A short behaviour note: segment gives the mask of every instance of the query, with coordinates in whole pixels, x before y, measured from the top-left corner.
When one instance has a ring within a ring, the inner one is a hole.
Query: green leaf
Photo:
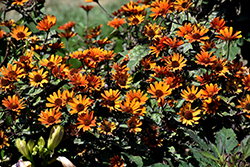
[[[143,162],[141,157],[139,156],[135,156],[128,154],[124,152],[121,153],[125,155],[129,158],[129,159],[135,163],[138,167],[142,167],[143,166]]]
[[[162,121],[161,116],[163,114],[157,113],[152,113],[151,118],[151,119],[157,123],[157,124],[161,125],[162,122],[161,119]]]
[[[12,116],[6,115],[5,118],[6,118],[6,122],[7,126],[10,126],[12,124],[13,120],[11,117]]]
[[[140,62],[142,58],[149,54],[149,50],[148,45],[138,45],[136,46],[132,49],[130,50],[128,54],[129,58],[129,63],[128,61],[127,67],[131,68],[129,69],[129,73],[131,73],[132,69]]]
[[[236,139],[236,135],[232,129],[227,129],[223,127],[223,129],[216,133],[216,137],[215,135],[216,141],[215,139],[217,146],[218,150],[220,154],[225,153],[229,154],[238,144],[238,141]]]
[[[186,129],[186,131],[193,140],[198,144],[200,144],[198,145],[204,149],[202,150],[208,151],[209,150],[209,146],[203,141],[205,140],[202,140],[199,136],[194,133],[195,132],[189,129]]]
[[[240,147],[240,149],[243,154],[242,160],[243,159],[245,159],[250,156],[250,135],[248,135],[248,136],[244,138],[241,142]]]
[[[1,153],[1,158],[3,161],[4,155],[4,150],[2,148],[0,155]]]
[[[218,161],[218,159],[214,157],[211,153],[206,151],[199,152],[202,154],[202,155],[206,157],[215,161]]]
[[[167,167],[169,166],[162,163],[156,163],[154,164],[146,167]]]
[[[180,108],[183,104],[185,101],[185,99],[181,99],[183,100],[179,100],[176,106],[176,108]]]

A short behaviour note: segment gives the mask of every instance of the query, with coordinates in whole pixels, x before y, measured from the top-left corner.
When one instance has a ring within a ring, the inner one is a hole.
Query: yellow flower
[[[198,120],[201,118],[196,115],[200,114],[200,110],[194,109],[193,111],[191,108],[191,103],[188,103],[181,108],[179,113],[176,114],[180,115],[180,117],[179,121],[180,121],[184,124],[188,125],[192,125],[194,122],[194,124],[198,124]]]
[[[23,26],[20,25],[18,26],[17,27],[12,29],[12,32],[10,32],[11,36],[17,40],[22,40],[27,39],[32,32],[28,32],[29,29],[23,25]]]

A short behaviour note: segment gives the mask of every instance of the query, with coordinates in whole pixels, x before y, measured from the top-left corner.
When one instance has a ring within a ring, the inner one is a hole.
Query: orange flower
[[[4,145],[5,146],[9,147],[11,145],[7,143],[8,139],[8,138],[5,134],[4,136],[4,131],[0,130],[0,149],[3,149]]]
[[[63,97],[61,92],[60,91],[59,89],[57,93],[55,92],[52,93],[54,94],[50,94],[48,98],[47,96],[47,101],[48,99],[49,103],[46,103],[46,107],[50,107],[59,108],[65,107],[66,105],[65,97]]]
[[[200,110],[197,110],[197,108],[193,110],[192,108],[191,110],[191,103],[188,103],[181,108],[179,113],[176,114],[180,115],[180,117],[179,121],[181,121],[184,125],[185,123],[187,127],[187,125],[192,125],[194,122],[194,124],[198,124],[198,120],[201,118],[196,116],[199,114],[200,114]]]
[[[122,10],[120,10],[129,14],[127,15],[136,15],[140,13],[143,13],[145,9],[145,6],[140,6],[138,5],[139,3],[131,1],[130,2],[126,4],[121,7]]]
[[[133,116],[127,121],[127,125],[129,128],[129,132],[131,133],[132,132],[136,134],[142,130],[142,129],[138,127],[142,125],[142,121],[141,123],[140,120],[137,115],[135,115]]]
[[[5,77],[4,78],[8,79],[10,81],[20,81],[20,78],[23,78],[25,75],[24,70],[17,66],[17,64],[13,65],[9,63],[7,64],[8,70],[4,65],[0,70],[1,74]]]
[[[247,113],[250,114],[250,96],[248,93],[245,98],[246,99],[241,98],[241,102],[239,99],[238,101],[240,104],[235,107],[240,108],[242,108],[240,109],[244,110],[242,111]]]
[[[101,87],[102,89],[104,85],[105,84],[103,78],[102,80],[101,76],[98,76],[89,74],[87,77],[87,80],[88,82],[86,90],[87,88],[91,94],[92,91],[100,91]]]
[[[148,58],[144,57],[141,61],[141,65],[142,65],[144,70],[149,70],[153,69],[156,65],[156,62],[151,60],[152,58],[152,56]]]
[[[211,82],[209,86],[209,84],[205,85],[205,89],[201,89],[200,92],[202,98],[212,98],[214,95],[218,94],[219,90],[220,90],[222,89],[217,87],[219,86],[216,84],[213,85]]]
[[[193,84],[191,90],[187,85],[187,90],[184,90],[181,92],[181,96],[187,100],[185,101],[188,101],[192,103],[192,102],[200,97],[200,92],[198,92],[198,87],[195,87]]]
[[[143,96],[143,91],[142,93],[140,89],[136,90],[138,91],[134,90],[130,90],[130,91],[126,93],[126,98],[127,98],[131,101],[135,100],[135,101],[139,102],[140,105],[144,105],[148,99],[147,94],[146,92]]]
[[[4,35],[4,32],[1,28],[0,33],[0,39],[2,39]]]
[[[75,26],[75,21],[70,21],[66,23],[62,26],[59,26],[58,29],[61,30],[66,30],[64,31],[72,30]]]
[[[228,71],[227,63],[228,63],[227,59],[224,59],[218,58],[216,56],[216,60],[213,62],[212,69],[215,73],[216,75],[221,76],[225,76],[225,75]]]
[[[110,159],[110,167],[124,167],[124,162],[121,157],[120,157],[117,155],[111,158]]]
[[[31,33],[32,35],[32,32],[28,32],[29,29],[23,25],[23,26],[20,25],[18,26],[17,27],[12,29],[12,32],[10,32],[11,36],[17,40],[17,41],[19,40],[23,40],[28,38]]]
[[[44,19],[40,21],[36,27],[37,28],[41,31],[49,31],[51,27],[52,28],[55,24],[56,26],[56,21],[57,21],[56,17],[54,15],[50,16],[49,14],[47,15],[43,18]]]
[[[134,115],[140,112],[141,108],[140,110],[140,104],[139,102],[135,100],[131,101],[130,100],[128,97],[124,102],[123,100],[123,105],[121,102],[120,105],[120,111],[127,113],[134,114]]]
[[[159,17],[161,16],[165,18],[167,13],[171,13],[172,11],[170,10],[172,6],[172,5],[171,1],[167,0],[161,0],[163,1],[158,0],[154,1],[151,5],[151,7],[152,5],[151,10],[153,13],[148,16],[153,17],[154,17],[154,21],[157,17]]]
[[[233,27],[227,27],[225,28],[220,30],[220,34],[215,37],[217,37],[223,40],[228,41],[235,39],[242,38],[242,35],[240,35],[241,31],[235,31],[237,32],[233,35],[232,36],[233,31]]]
[[[87,86],[88,82],[86,78],[86,75],[84,75],[81,73],[75,73],[72,75],[68,75],[70,81],[69,83],[73,85],[74,85],[75,88],[80,87],[82,87]]]
[[[225,22],[223,18],[220,20],[220,18],[218,17],[214,18],[210,23],[212,28],[216,30],[216,32],[220,32],[220,30],[222,30],[227,27],[224,26],[226,22]]]
[[[155,23],[153,24],[150,23],[148,24],[144,27],[144,34],[150,39],[157,39],[155,38],[160,37],[161,31],[162,29],[163,31],[163,28],[159,26],[159,25]]]
[[[213,61],[217,60],[216,56],[213,55],[211,58],[212,52],[208,53],[210,52],[205,51],[201,51],[200,55],[199,53],[195,56],[197,60],[198,61],[194,61],[198,64],[203,65],[206,67],[209,65],[213,65]]]
[[[62,121],[58,118],[60,118],[62,114],[59,110],[59,108],[55,109],[57,108],[51,108],[48,110],[47,108],[45,111],[41,111],[41,114],[39,114],[40,119],[39,117],[38,120],[39,121],[43,124],[44,124],[47,129],[50,125],[56,124],[61,122]]]
[[[91,2],[97,2],[98,4],[98,0],[86,0],[84,1],[88,3]]]
[[[129,88],[131,86],[129,85],[132,81],[132,77],[126,72],[122,73],[120,72],[116,72],[114,73],[116,74],[112,75],[114,79],[115,81],[116,79],[116,83],[120,88],[125,89]]]
[[[207,51],[210,49],[214,48],[217,49],[216,44],[215,46],[215,41],[211,41],[207,40],[206,41],[202,41],[200,42],[204,45],[200,46],[202,47],[202,50]]]
[[[101,133],[108,135],[112,135],[113,130],[117,129],[116,128],[115,122],[112,122],[105,119],[102,119],[104,120],[100,123],[96,123],[101,127],[98,127],[97,130]]]
[[[189,43],[196,42],[194,41],[201,42],[203,40],[207,40],[210,38],[207,36],[203,36],[210,30],[208,29],[207,29],[203,26],[195,25],[197,26],[193,26],[193,28],[191,32],[191,33],[188,34],[184,36],[185,38],[189,40]]]
[[[93,100],[92,100],[86,96],[86,95],[82,97],[82,95],[80,94],[76,96],[77,97],[72,99],[73,102],[68,102],[68,103],[71,107],[70,106],[71,110],[70,113],[71,115],[77,113],[79,114],[86,113],[86,112],[88,108],[93,102]]]
[[[192,0],[176,0],[174,3],[174,8],[180,12],[181,11],[185,11],[194,3],[190,2]]]
[[[119,18],[115,18],[111,21],[109,21],[107,25],[108,25],[115,28],[116,29],[121,26],[121,25],[125,23],[125,19],[124,18],[120,19]]]
[[[80,129],[83,128],[83,132],[90,130],[91,130],[91,127],[95,127],[96,125],[96,116],[94,119],[93,116],[94,111],[91,111],[89,114],[88,110],[86,114],[85,113],[79,114],[77,120],[80,122],[76,124],[80,125],[76,128]]]
[[[250,89],[250,75],[246,75],[248,76],[245,76],[242,80],[244,86],[244,90],[245,88],[248,92]]]
[[[5,97],[3,101],[2,99],[2,104],[9,110],[15,111],[15,112],[19,113],[21,109],[24,109],[25,107],[23,99],[19,99],[19,97],[15,95],[11,96],[13,97],[9,96],[6,99]]]
[[[48,69],[52,69],[53,67],[57,67],[61,64],[62,60],[62,57],[57,55],[56,56],[52,55],[48,58],[44,59],[43,58],[40,62],[40,65],[43,66],[47,67]]]
[[[15,2],[12,2],[12,5],[18,5],[23,6],[25,2],[28,2],[30,0],[12,0]]]
[[[157,98],[158,103],[162,101],[163,100],[164,102],[164,98],[171,94],[172,93],[172,89],[169,89],[170,85],[169,85],[166,83],[162,81],[158,82],[156,81],[153,86],[153,84],[150,84],[150,88],[148,88],[148,93],[152,94],[151,98]]]
[[[120,92],[119,90],[115,90],[109,89],[109,91],[107,90],[104,91],[104,95],[102,92],[101,94],[103,101],[101,104],[104,106],[109,108],[109,111],[117,109],[119,109],[120,105],[119,106],[120,101],[119,103],[120,96]]]
[[[179,31],[177,31],[177,36],[183,37],[189,34],[191,34],[193,27],[191,24],[192,23],[185,23],[184,26],[179,27]]]
[[[128,16],[129,23],[127,24],[132,25],[137,25],[141,24],[144,20],[145,16],[141,15],[133,15],[129,17]]]
[[[195,76],[197,77],[195,77],[198,82],[200,82],[200,84],[201,86],[206,84],[210,83],[212,79],[213,73],[210,73],[208,76],[208,70],[205,75],[202,74],[201,76],[197,75]]]
[[[177,70],[181,71],[184,66],[185,68],[186,64],[185,64],[187,60],[183,58],[185,57],[181,55],[183,54],[176,53],[172,53],[174,54],[167,59],[165,59],[167,67],[169,67],[173,72]]]
[[[63,32],[59,33],[58,35],[61,37],[67,38],[68,39],[75,36],[76,35],[78,34],[76,33],[75,33],[69,30],[68,29],[65,33]]]
[[[80,7],[86,11],[87,12],[89,12],[94,6],[89,5],[83,6],[85,5],[79,5],[79,7]]]
[[[215,114],[217,109],[219,108],[220,102],[220,97],[218,96],[215,98],[210,98],[203,101],[203,105],[201,106],[203,106],[203,110],[204,110],[203,114],[211,114],[211,113]]]
[[[14,86],[12,82],[7,79],[8,78],[2,77],[0,75],[0,89],[4,91],[9,90],[7,89],[11,90],[12,90],[12,89]]]
[[[29,73],[29,78],[31,86],[37,87],[41,86],[39,87],[43,87],[43,84],[48,83],[47,77],[48,73],[48,71],[43,72],[44,69],[42,67],[41,69],[37,71],[33,71]]]
[[[167,45],[172,49],[173,49],[177,48],[183,44],[185,43],[183,41],[176,38],[176,37],[172,38],[174,39],[168,38],[164,41],[162,42]]]

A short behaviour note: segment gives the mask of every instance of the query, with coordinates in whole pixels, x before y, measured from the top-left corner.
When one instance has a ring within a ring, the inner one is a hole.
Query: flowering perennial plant
[[[88,18],[94,6],[79,5],[87,15],[86,28],[76,33],[78,23],[73,20],[57,27],[57,16],[42,13],[45,0],[15,0],[11,1],[1,0],[7,7],[2,10],[0,28],[0,97],[1,102],[0,109],[0,166],[8,166],[14,164],[26,163],[32,166],[48,166],[56,164],[55,160],[77,166],[146,166],[156,164],[199,166],[199,162],[188,147],[195,144],[190,137],[191,132],[187,133],[187,129],[195,132],[200,136],[213,141],[215,132],[223,127],[231,128],[236,134],[238,139],[243,139],[249,134],[250,126],[250,82],[249,69],[241,54],[240,47],[245,39],[240,31],[232,27],[223,13],[212,11],[204,14],[202,8],[206,1],[184,0],[141,0],[129,2],[111,14],[107,12],[98,0],[86,0],[86,2],[96,3],[111,18],[106,26],[114,30],[105,38],[102,33],[102,24],[95,27],[90,26]],[[22,14],[23,18],[19,20],[6,20],[5,13],[13,9]],[[73,44],[79,48],[75,49],[68,44]],[[247,156],[242,160],[247,163]],[[25,161],[20,160],[22,154]],[[45,136],[50,136],[47,142]]]

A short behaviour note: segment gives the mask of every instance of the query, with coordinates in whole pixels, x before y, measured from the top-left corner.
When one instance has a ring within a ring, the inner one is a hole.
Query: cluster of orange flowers
[[[131,2],[121,7],[118,11],[113,13],[114,19],[107,24],[119,32],[119,28],[132,30],[136,29],[143,35],[143,39],[148,42],[149,53],[136,64],[134,72],[127,66],[130,61],[129,53],[122,58],[112,50],[106,50],[104,46],[111,42],[108,38],[102,39],[97,38],[100,34],[101,25],[87,31],[84,37],[92,42],[88,48],[70,52],[63,57],[56,54],[56,50],[64,48],[64,43],[50,43],[48,38],[51,28],[56,25],[57,17],[47,15],[40,21],[36,27],[39,31],[44,31],[46,38],[42,39],[36,36],[24,25],[8,25],[12,28],[9,34],[0,29],[0,39],[7,36],[17,43],[25,43],[26,50],[22,54],[17,61],[13,60],[0,68],[0,87],[3,98],[2,103],[4,112],[11,112],[12,117],[17,119],[19,115],[28,114],[36,118],[35,123],[43,125],[47,128],[55,124],[60,124],[64,120],[70,120],[72,127],[72,131],[77,131],[78,136],[81,130],[85,132],[89,131],[103,135],[114,136],[124,122],[128,133],[136,134],[140,133],[146,134],[142,139],[149,147],[156,147],[161,146],[162,139],[159,139],[159,127],[153,124],[145,125],[146,129],[151,129],[152,134],[143,129],[143,121],[150,116],[152,111],[162,113],[162,119],[168,119],[163,109],[171,108],[175,110],[174,117],[183,124],[194,126],[199,123],[200,119],[220,111],[220,107],[226,103],[228,108],[233,108],[246,117],[250,118],[250,94],[246,94],[250,89],[250,80],[249,69],[239,60],[229,61],[226,56],[216,55],[217,45],[225,41],[229,43],[233,40],[241,38],[240,31],[233,33],[233,27],[227,27],[223,18],[216,17],[211,20],[210,24],[182,23],[176,19],[178,27],[170,33],[162,23],[166,18],[186,12],[192,5],[191,0],[177,0],[173,2],[169,0],[156,0],[152,2],[146,1]],[[68,22],[58,28],[66,32],[59,33],[59,37],[64,37],[68,40],[78,34],[74,30],[75,22]],[[236,100],[236,105],[230,105],[220,98],[232,95],[244,97]],[[1,129],[0,134],[0,147],[9,146],[8,139]],[[117,155],[111,159],[111,166],[122,166],[124,161]],[[81,65],[77,68],[72,68],[69,62],[73,59],[78,60]],[[183,48],[185,44],[191,46],[195,53],[184,53]],[[136,84],[134,77],[137,69],[142,78],[140,84]],[[18,1],[14,0],[12,5],[22,5],[29,0]],[[31,92],[39,89],[38,96],[34,97],[26,91]],[[89,12],[93,7],[79,6]],[[151,101],[155,101],[158,106],[151,108]],[[147,16],[154,21],[161,21],[157,23],[146,20]],[[184,102],[181,106],[177,108],[178,101]],[[145,9],[150,9],[149,16]],[[7,22],[0,24],[7,27]],[[208,37],[208,33],[213,34]],[[117,165],[118,161],[122,165]]]

